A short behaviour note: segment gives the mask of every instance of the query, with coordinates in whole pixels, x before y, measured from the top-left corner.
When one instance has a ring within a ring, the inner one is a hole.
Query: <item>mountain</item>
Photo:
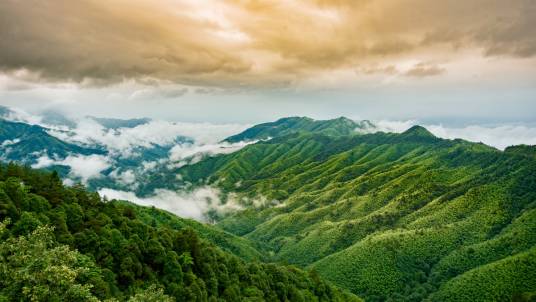
[[[73,129],[77,127],[77,120],[71,118],[65,114],[54,110],[41,111],[37,117],[42,125],[51,126],[61,126]],[[105,118],[90,116],[85,117],[96,122],[108,129],[131,128],[148,123],[152,120],[148,118],[125,119]],[[14,116],[16,116],[16,112],[8,107],[0,106],[0,118],[8,120]]]
[[[61,126],[71,128],[75,128],[76,126],[76,122],[65,115],[59,112],[51,110],[47,110],[49,111],[45,111],[40,114],[41,119],[41,123],[46,125],[53,126]]]
[[[89,155],[92,154],[106,154],[105,150],[98,148],[85,147],[65,142],[47,133],[47,129],[40,126],[27,124],[18,122],[13,122],[0,119],[0,150],[2,153],[2,160],[7,161],[17,161],[28,164],[34,164],[39,157],[45,155],[51,158],[59,157],[64,158],[71,154]]]
[[[82,182],[94,191],[104,188],[126,191],[135,191],[138,196],[150,196],[158,189],[182,190],[184,183],[176,180],[174,164],[169,163],[171,148],[181,145],[186,146],[195,144],[193,139],[178,135],[173,141],[162,144],[155,143],[129,146],[127,150],[115,150],[100,142],[86,139],[79,142],[78,132],[75,121],[60,113],[53,111],[46,111],[39,117],[43,125],[50,125],[54,130],[41,126],[6,120],[2,120],[4,130],[0,140],[0,151],[4,152],[1,159],[5,161],[14,161],[51,170],[56,169],[62,177],[68,177],[71,182]],[[374,127],[369,121],[356,122],[346,118],[319,121],[304,117],[292,117],[281,119],[275,122],[258,125],[247,130],[243,133],[226,139],[226,143],[263,139],[297,133],[316,133],[335,136],[359,134],[358,129],[366,131]],[[149,119],[131,119],[127,120],[95,117],[87,117],[109,130],[104,137],[119,135],[120,129],[136,127],[148,123]],[[99,161],[104,170],[92,174],[91,178],[85,179],[78,176],[85,171],[73,171],[75,164],[84,169],[82,160],[90,160],[83,156],[96,155],[101,156],[90,158]],[[13,112],[8,108],[4,108],[8,118]],[[68,156],[72,156],[71,160],[65,160]],[[151,167],[148,171],[145,167]]]
[[[87,118],[89,118],[97,122],[106,128],[110,129],[129,128],[133,128],[138,126],[141,125],[149,123],[152,120],[148,118],[130,119],[124,119],[106,118],[102,118],[90,116]]]
[[[184,181],[217,186],[223,191],[240,196],[244,210],[223,218],[217,224],[221,229],[267,246],[274,260],[316,270],[320,275],[370,301],[400,300],[409,301],[498,301],[531,299],[536,291],[536,213],[536,159],[533,146],[512,147],[503,152],[483,144],[437,138],[423,127],[415,126],[400,134],[382,133],[342,136],[326,135],[314,132],[294,132],[248,146],[234,153],[207,159],[196,164],[180,168],[176,171]],[[243,137],[260,137],[256,134],[266,132],[245,130]]]
[[[46,173],[11,164],[7,166],[0,165],[0,237],[0,301],[32,300],[39,301],[96,301],[112,299],[116,301],[326,301],[362,301],[355,296],[343,291],[320,279],[314,271],[306,272],[295,267],[245,261],[217,247],[214,242],[238,250],[248,245],[247,241],[208,226],[182,219],[160,210],[145,208],[120,201],[103,201],[96,193],[92,193],[79,186],[64,187],[56,173]]]
[[[0,105],[0,118],[5,118],[9,116],[12,112],[12,110],[7,107],[3,106]]]
[[[248,129],[243,132],[225,139],[224,142],[234,143],[242,141],[246,141],[263,140],[287,135],[292,133],[305,132],[312,132],[320,134],[337,136],[340,135],[347,135],[356,134],[358,129],[364,130],[374,128],[373,124],[367,120],[358,122],[342,117],[336,119],[326,120],[316,120],[306,117],[289,117],[283,118],[276,121],[257,125]]]
[[[129,152],[118,152],[118,150],[109,150],[107,146],[98,142],[89,141],[84,143],[76,142],[70,142],[67,137],[76,137],[75,124],[72,120],[59,113],[52,111],[47,111],[40,117],[43,124],[50,125],[54,130],[38,125],[32,125],[27,123],[0,119],[0,160],[5,162],[14,161],[19,163],[58,171],[62,177],[68,177],[74,182],[83,180],[71,172],[73,163],[83,165],[83,160],[90,160],[95,157],[84,158],[84,156],[98,156],[102,158],[106,157],[106,161],[109,167],[102,171],[100,176],[87,180],[86,184],[90,189],[97,190],[103,187],[125,190],[130,190],[130,184],[124,184],[116,178],[125,173],[132,174],[142,181],[146,177],[150,179],[151,175],[146,175],[142,162],[157,162],[168,159],[170,150],[175,146],[193,144],[193,139],[179,135],[166,144],[146,144],[142,146],[132,146]],[[120,127],[135,127],[148,122],[150,119],[139,119],[125,120],[98,118],[92,117],[92,119],[109,129],[116,130]],[[14,112],[8,108],[0,106],[0,115],[9,118]],[[75,162],[65,160],[68,156],[73,156]],[[59,126],[64,128],[55,128]]]

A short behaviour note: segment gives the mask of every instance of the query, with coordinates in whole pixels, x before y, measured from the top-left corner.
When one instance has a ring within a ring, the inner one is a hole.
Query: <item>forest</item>
[[[436,137],[423,127],[415,126],[402,133],[378,133],[349,136],[296,132],[247,146],[238,152],[208,159],[176,170],[183,180],[195,183],[211,183],[225,191],[242,196],[244,210],[221,218],[216,226],[243,238],[266,245],[273,261],[293,264],[309,270],[314,269],[323,277],[369,301],[527,301],[534,298],[536,290],[536,150],[534,146],[514,146],[501,151],[481,143],[474,143],[458,139],[450,140]],[[256,201],[259,195],[269,202],[259,205]]]
[[[322,280],[314,270],[304,271],[292,266],[284,266],[253,261],[248,262],[221,249],[201,236],[186,221],[183,227],[167,227],[158,221],[158,210],[152,209],[148,212],[155,212],[155,218],[147,222],[137,217],[137,206],[123,202],[105,201],[96,193],[89,192],[82,186],[65,187],[56,173],[43,172],[14,164],[0,165],[0,232],[2,239],[0,246],[0,301],[230,301],[361,301],[357,297]]]

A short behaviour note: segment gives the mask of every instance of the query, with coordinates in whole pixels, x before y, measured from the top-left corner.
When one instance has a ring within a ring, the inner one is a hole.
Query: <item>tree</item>
[[[128,300],[128,302],[171,302],[175,301],[174,299],[164,294],[164,293],[163,289],[159,288],[157,288],[154,284],[147,289],[143,291],[141,291],[137,293]]]
[[[98,269],[93,265],[89,267],[84,266],[80,263],[88,263],[84,256],[64,245],[57,245],[54,240],[53,228],[48,227],[39,227],[29,235],[12,238],[0,243],[0,295],[10,300],[33,301],[99,301],[91,292],[92,283],[80,284],[77,279],[82,275]],[[4,234],[7,222],[0,223],[0,234]]]

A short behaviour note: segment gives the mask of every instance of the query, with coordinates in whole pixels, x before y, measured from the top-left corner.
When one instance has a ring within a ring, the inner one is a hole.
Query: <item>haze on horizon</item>
[[[516,123],[536,123],[536,2],[529,0],[481,0],[459,1],[391,0],[222,1],[166,0],[157,2],[145,0],[82,1],[38,0],[21,1],[5,0],[0,5],[0,104],[29,111],[58,110],[71,114],[119,117],[148,117],[179,121],[255,123],[292,115],[326,118],[345,116],[356,119],[416,120],[456,125]]]

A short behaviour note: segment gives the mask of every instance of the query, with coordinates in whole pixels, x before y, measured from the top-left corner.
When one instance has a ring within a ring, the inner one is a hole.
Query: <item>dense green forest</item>
[[[360,301],[357,297],[342,291],[323,281],[314,270],[307,272],[292,266],[284,266],[253,261],[248,262],[217,247],[213,242],[246,258],[253,259],[261,257],[245,240],[192,221],[182,219],[153,208],[145,208],[124,202],[102,200],[98,194],[89,192],[81,186],[64,187],[57,173],[48,173],[10,164],[0,166],[0,248],[0,301],[96,301],[100,300],[121,301]]]
[[[370,301],[501,301],[534,299],[536,289],[536,146],[517,146],[501,151],[483,144],[437,138],[422,127],[416,126],[401,134],[381,133],[346,136],[296,132],[252,145],[234,153],[213,158],[176,170],[185,181],[214,184],[226,192],[234,192],[242,196],[244,210],[221,219],[217,225],[229,232],[268,246],[274,260],[316,270],[320,275]]]

